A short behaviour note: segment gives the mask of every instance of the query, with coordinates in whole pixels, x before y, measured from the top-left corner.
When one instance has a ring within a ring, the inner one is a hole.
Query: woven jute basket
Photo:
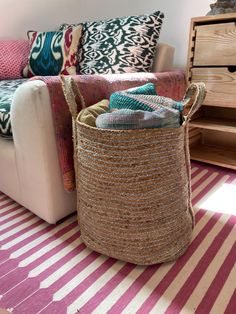
[[[192,231],[194,224],[194,216],[191,203],[190,170],[190,164],[188,138],[188,123],[191,117],[201,105],[205,96],[205,85],[201,83],[191,84],[187,90],[184,99],[185,105],[190,108],[181,127],[173,129],[164,128],[160,129],[120,130],[102,129],[91,127],[81,123],[77,120],[76,97],[83,101],[77,86],[71,77],[62,78],[64,93],[72,114],[74,141],[74,155],[77,185],[77,208],[82,240],[90,248],[105,255],[140,265],[147,265],[175,260],[184,253],[190,243]]]

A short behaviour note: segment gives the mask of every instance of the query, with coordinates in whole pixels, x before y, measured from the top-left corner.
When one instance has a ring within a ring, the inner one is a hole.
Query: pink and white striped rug
[[[142,314],[151,313],[175,313],[232,314],[236,313],[236,232],[235,228],[236,216],[236,172],[197,163],[192,163],[192,174],[193,203],[196,210],[196,223],[191,244],[186,253],[177,262],[146,267],[141,267],[115,260],[91,251],[84,246],[81,242],[75,214],[55,226],[49,225],[4,195],[0,193],[0,308],[4,308],[11,312],[21,314],[52,313],[112,313]]]

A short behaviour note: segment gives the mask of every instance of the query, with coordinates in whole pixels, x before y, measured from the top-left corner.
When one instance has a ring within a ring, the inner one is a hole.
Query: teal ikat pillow
[[[104,21],[87,22],[83,23],[83,31],[81,40],[81,44],[78,51],[78,61],[77,74],[107,74],[118,73],[141,72],[150,72],[152,67],[156,49],[164,16],[159,10],[156,13],[150,14],[111,19]],[[62,24],[60,29],[66,28],[70,24]]]
[[[75,26],[69,26],[63,30],[54,32],[43,32],[29,31],[28,36],[30,43],[31,48],[27,66],[23,69],[23,77],[31,77],[36,75],[47,76],[53,76],[61,74],[66,75],[71,75],[76,74],[76,68],[78,61],[77,55],[78,47],[80,41],[82,29],[82,25]]]

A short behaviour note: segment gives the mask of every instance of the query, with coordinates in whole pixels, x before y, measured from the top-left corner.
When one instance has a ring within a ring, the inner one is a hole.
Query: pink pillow
[[[20,39],[22,40],[0,40],[0,80],[2,80],[22,78],[22,74],[21,73],[23,69],[27,64],[28,59],[30,51],[28,40]]]

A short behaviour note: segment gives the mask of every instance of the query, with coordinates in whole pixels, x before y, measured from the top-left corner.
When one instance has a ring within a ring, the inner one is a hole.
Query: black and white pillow
[[[9,138],[7,139],[12,139],[11,117],[11,103],[12,105],[13,96],[17,88],[22,84],[28,80],[26,79],[14,79],[10,80],[0,80],[0,137]]]
[[[137,16],[131,16],[122,18],[110,19],[105,21],[87,22],[83,24],[83,32],[81,40],[81,45],[78,54],[79,61],[77,71],[80,74],[107,74],[116,73],[139,72],[150,72],[152,66],[156,48],[164,16],[164,14],[159,11],[152,14]]]

